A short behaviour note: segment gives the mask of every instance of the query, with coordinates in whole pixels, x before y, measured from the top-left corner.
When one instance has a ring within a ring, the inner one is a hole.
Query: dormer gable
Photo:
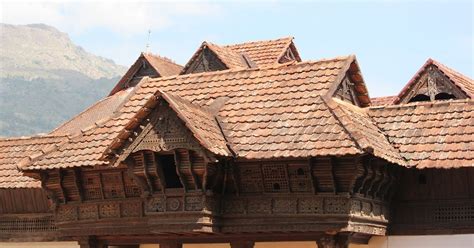
[[[428,59],[426,62],[401,91],[393,103],[396,104],[424,101],[434,101],[441,100],[474,98],[474,84],[473,80],[434,60]]]
[[[134,63],[119,81],[109,94],[109,96],[114,94],[120,91],[137,85],[140,80],[144,77],[149,77],[153,78],[160,77],[170,76],[179,74],[183,67],[175,63],[169,59],[164,57],[159,56],[148,53],[141,53],[140,55]]]
[[[205,41],[194,54],[186,65],[181,72],[181,74],[199,73],[204,72],[225,70],[229,69],[246,68],[250,68],[256,66],[245,54],[239,53],[227,48]]]
[[[364,81],[359,67],[356,59],[353,54],[346,64],[345,67],[337,77],[338,78],[328,91],[327,95],[337,99],[339,99],[352,104],[359,107],[366,107],[370,105],[370,98]]]

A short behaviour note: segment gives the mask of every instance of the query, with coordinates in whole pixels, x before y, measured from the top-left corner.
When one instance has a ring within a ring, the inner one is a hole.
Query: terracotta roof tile
[[[144,112],[156,98],[155,93],[159,90],[184,99],[196,105],[204,107],[209,103],[221,97],[230,98],[216,114],[222,122],[225,134],[238,156],[248,158],[261,158],[302,156],[357,154],[362,152],[339,126],[330,124],[336,122],[329,110],[322,102],[321,96],[326,94],[331,85],[347,70],[348,65],[356,58],[349,56],[339,58],[293,64],[277,65],[263,69],[231,70],[142,80],[133,95],[120,109],[120,114],[101,125],[86,131],[55,151],[42,157],[26,167],[26,169],[38,169],[90,165],[104,165],[108,162],[101,159],[111,146],[120,141],[119,136],[125,128],[129,129],[139,124],[133,120],[136,115],[143,116]]]
[[[243,53],[249,56],[252,61],[256,63],[259,67],[272,65],[279,62],[279,60],[292,43],[294,37],[279,38],[281,39],[260,41],[243,43],[224,46],[225,48],[229,48],[239,53]],[[297,58],[297,61],[301,61],[298,54],[296,54]]]
[[[383,158],[387,161],[401,165],[407,165],[406,160],[402,157],[400,155],[398,150],[394,148],[385,135],[375,124],[375,122],[371,119],[367,113],[367,108],[363,109],[338,99],[333,99],[333,103],[329,104],[338,119],[357,144],[364,150],[375,155],[375,156]]]
[[[37,188],[41,187],[40,182],[32,178],[22,175],[24,174],[17,169],[18,162],[27,157],[41,151],[46,151],[67,140],[67,138],[63,136],[38,136],[34,137],[8,138],[0,138],[0,188]]]
[[[474,121],[474,100],[455,100],[457,101],[429,102],[424,102],[390,106],[380,107],[373,107],[369,109],[369,114],[374,120],[382,131],[388,136],[389,140],[395,147],[399,149],[401,155],[408,161],[410,165],[419,168],[445,168],[468,167],[474,166],[474,129],[473,125]]]
[[[149,53],[143,53],[143,55],[154,69],[158,72],[159,75],[163,77],[177,75],[179,74],[183,67],[183,66],[180,65],[165,57],[163,57]]]
[[[370,105],[373,106],[381,106],[392,105],[395,100],[398,97],[396,96],[387,96],[383,97],[378,97],[372,98],[370,99],[371,103]]]

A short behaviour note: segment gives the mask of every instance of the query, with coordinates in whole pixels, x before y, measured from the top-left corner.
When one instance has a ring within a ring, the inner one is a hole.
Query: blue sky
[[[249,1],[179,2],[148,2],[134,3],[123,1],[113,4],[109,2],[60,2],[27,4],[3,3],[2,22],[18,24],[35,23],[44,23],[52,25],[69,34],[73,41],[92,53],[112,59],[120,64],[129,66],[145,48],[149,29],[151,30],[150,51],[170,58],[184,65],[204,39],[219,44],[226,44],[288,36],[293,36],[303,60],[312,60],[350,54],[356,55],[372,97],[396,94],[427,59],[431,57],[471,77],[474,73],[473,50],[473,1],[360,1],[267,1],[253,2]]]

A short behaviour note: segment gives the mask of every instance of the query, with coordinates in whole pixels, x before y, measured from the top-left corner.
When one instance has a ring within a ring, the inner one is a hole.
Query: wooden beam
[[[255,242],[251,241],[231,241],[230,244],[231,248],[253,248],[255,244]]]
[[[151,194],[153,194],[154,191],[153,184],[150,178],[147,170],[147,166],[145,154],[146,151],[141,151],[140,153],[142,157],[143,163],[143,174],[147,183]]]
[[[105,193],[103,183],[102,173],[98,173],[99,177],[99,182],[100,190],[102,198],[103,199],[105,199]]]
[[[308,160],[308,162],[309,176],[311,181],[312,189],[313,194],[317,194],[317,189],[315,183],[315,179],[313,175],[312,166],[312,162],[313,160],[311,156]]]
[[[84,201],[84,194],[81,185],[81,176],[80,178],[81,173],[80,169],[76,167],[76,168],[73,169],[74,179],[74,184],[78,192],[79,198],[81,203],[82,202]]]
[[[180,167],[181,162],[179,158],[179,154],[176,148],[174,151],[174,156],[175,162],[176,172],[179,178],[181,183],[183,186],[184,191],[186,192],[188,191],[187,186],[185,183],[184,178],[183,180],[183,175],[181,174]]]
[[[189,164],[189,168],[190,174],[192,177],[193,183],[195,187],[195,190],[197,190],[199,189],[197,176],[196,175],[193,169],[193,165],[191,152],[188,150],[187,150],[186,154],[187,153]],[[203,191],[206,189],[202,188],[202,192]]]
[[[335,158],[333,157],[331,157],[329,165],[330,167],[330,173],[332,181],[333,187],[333,193],[336,194],[337,192],[337,183],[335,178],[334,169],[334,164],[336,164],[337,163]]]
[[[63,174],[62,169],[58,169],[57,172],[58,170],[59,181],[59,185],[61,192],[63,196],[63,203],[67,203],[67,199],[66,192],[64,189],[63,183],[63,179],[64,175]]]
[[[182,243],[181,243],[177,241],[162,241],[164,242],[160,242],[159,245],[160,248],[181,248],[183,247]]]
[[[163,195],[165,194],[166,184],[165,184],[166,182],[164,177],[163,166],[160,162],[159,159],[156,159],[156,155],[155,153],[153,157],[154,161],[155,169]]]

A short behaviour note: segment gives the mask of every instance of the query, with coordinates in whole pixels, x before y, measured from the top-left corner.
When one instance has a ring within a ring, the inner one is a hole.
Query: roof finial
[[[148,54],[149,54],[149,47],[151,32],[150,28],[148,31],[148,36],[146,45],[146,49],[145,53]]]

